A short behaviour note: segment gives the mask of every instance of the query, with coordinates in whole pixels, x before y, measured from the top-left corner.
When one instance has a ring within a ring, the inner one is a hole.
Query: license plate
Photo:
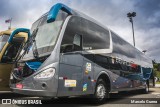
[[[23,88],[23,84],[16,84],[16,88],[21,89]]]

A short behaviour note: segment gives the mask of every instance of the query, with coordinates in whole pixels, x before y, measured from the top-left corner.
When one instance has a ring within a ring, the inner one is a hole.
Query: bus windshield
[[[9,37],[8,35],[1,35],[0,38],[0,50],[1,52],[3,48],[7,41],[8,41]]]
[[[24,58],[25,56],[30,57],[28,56],[33,55],[35,50],[37,51],[38,55],[39,55],[43,56],[51,53],[56,43],[56,41],[58,37],[58,35],[61,29],[61,27],[63,23],[67,16],[67,13],[63,12],[64,11],[59,11],[58,15],[55,21],[50,23],[47,23],[47,17],[48,13],[45,14],[33,24],[31,30],[31,35],[36,29],[37,31],[35,35],[34,33],[34,39],[31,48],[28,54],[31,54],[29,55],[25,55]],[[30,52],[31,50],[34,52]]]

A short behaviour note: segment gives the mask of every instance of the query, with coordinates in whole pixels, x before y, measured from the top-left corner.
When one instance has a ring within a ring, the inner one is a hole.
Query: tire
[[[146,94],[149,93],[149,84],[150,83],[146,82],[145,87],[145,89],[142,89],[142,93]]]
[[[109,98],[109,91],[107,86],[103,79],[98,79],[95,90],[94,96],[93,97],[95,102],[94,103],[102,104],[105,103],[106,99]]]

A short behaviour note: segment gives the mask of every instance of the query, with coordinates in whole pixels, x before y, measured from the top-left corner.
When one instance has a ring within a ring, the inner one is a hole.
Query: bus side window
[[[68,23],[67,27],[66,27],[64,35],[62,40],[60,52],[63,53],[71,52],[76,51],[81,51],[82,49],[82,35],[78,35],[81,34],[82,34],[81,31],[81,18],[79,18],[75,16],[71,18]]]
[[[93,22],[90,21],[82,18],[82,24],[83,40],[83,50],[90,50],[105,49],[109,49],[110,43],[110,41],[109,30],[107,30]]]
[[[71,52],[76,51],[81,51],[82,49],[82,37],[83,36],[76,34],[73,39],[73,42],[69,44],[67,44],[61,45],[61,53]]]

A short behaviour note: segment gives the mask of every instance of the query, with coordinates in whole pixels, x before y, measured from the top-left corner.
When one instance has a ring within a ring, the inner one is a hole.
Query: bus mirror
[[[68,7],[63,4],[59,3],[55,4],[57,5],[52,6],[52,7],[49,12],[47,18],[47,22],[49,23],[55,21],[55,20],[57,16],[59,11],[61,10],[69,14],[72,14],[72,10]]]
[[[25,28],[18,28],[14,30],[11,34],[9,38],[8,43],[11,43],[13,39],[14,36],[20,32],[23,32],[28,33],[28,37],[30,37],[30,30]]]

